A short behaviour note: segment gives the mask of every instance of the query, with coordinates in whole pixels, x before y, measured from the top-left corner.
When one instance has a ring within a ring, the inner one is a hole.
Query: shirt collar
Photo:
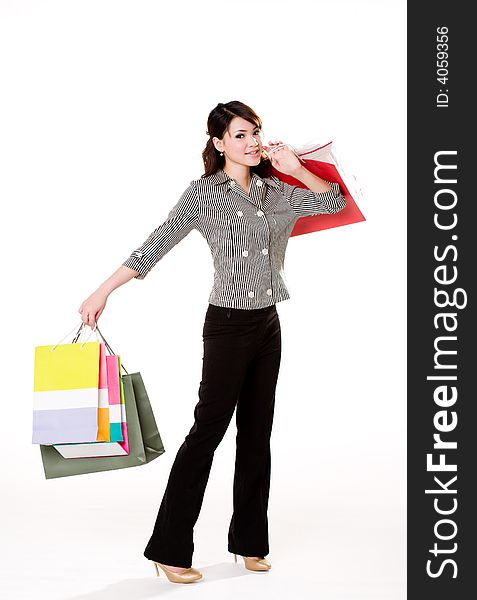
[[[218,185],[226,183],[233,180],[227,175],[224,170],[220,168],[210,176],[210,180],[214,185]],[[262,178],[255,173],[256,172],[251,172],[251,183],[253,184],[255,180],[260,180],[270,186],[278,189],[280,188],[278,180],[275,176],[266,177]]]

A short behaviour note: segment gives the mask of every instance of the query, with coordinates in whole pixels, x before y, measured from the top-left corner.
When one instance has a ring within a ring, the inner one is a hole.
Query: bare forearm
[[[108,295],[114,290],[129,281],[136,276],[138,272],[123,265],[121,265],[112,275],[99,286],[98,290],[100,290]]]
[[[307,170],[304,166],[300,166],[300,169],[296,171],[292,176],[297,179],[301,182],[310,190],[314,192],[324,192],[329,191],[331,187],[328,182]]]

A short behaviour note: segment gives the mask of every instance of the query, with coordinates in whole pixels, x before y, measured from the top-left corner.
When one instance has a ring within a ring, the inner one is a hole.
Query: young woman
[[[282,276],[286,246],[296,220],[302,216],[339,212],[347,204],[337,184],[328,182],[307,171],[291,149],[279,142],[270,142],[268,152],[264,150],[261,138],[261,120],[251,108],[238,101],[218,104],[209,115],[207,125],[209,138],[202,154],[205,174],[191,182],[167,217],[110,277],[82,303],[79,309],[83,322],[93,327],[103,311],[109,294],[132,278],[143,279],[158,261],[193,229],[197,229],[207,241],[213,255],[215,272],[203,329],[204,348],[202,378],[198,391],[199,401],[194,410],[194,422],[174,461],[152,534],[143,555],[154,562],[158,576],[160,567],[172,582],[188,583],[202,578],[202,574],[192,567],[193,528],[198,518],[215,451],[226,431],[235,410],[237,430],[235,470],[233,488],[233,512],[228,533],[228,550],[243,557],[246,568],[256,571],[268,571],[272,565],[265,558],[269,551],[267,515],[271,466],[270,441],[281,352],[281,328],[275,304],[290,297]],[[290,185],[271,175],[272,166],[302,182],[308,189]]]

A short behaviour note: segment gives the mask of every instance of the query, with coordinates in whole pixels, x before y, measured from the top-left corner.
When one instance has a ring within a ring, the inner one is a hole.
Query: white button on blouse
[[[267,255],[268,253],[268,248],[264,248],[263,250],[262,248],[262,254]]]
[[[258,214],[256,215],[260,217],[264,215],[264,212],[260,210],[259,210],[255,213]]]
[[[239,210],[238,212],[237,210],[237,214],[240,218],[241,217],[243,216],[243,212]]]
[[[266,291],[267,295],[272,295],[272,289],[267,289]]]
[[[245,257],[249,256],[248,255],[248,250],[243,250],[242,255]]]
[[[248,295],[250,298],[254,297],[254,293],[253,291],[249,291],[248,294]]]

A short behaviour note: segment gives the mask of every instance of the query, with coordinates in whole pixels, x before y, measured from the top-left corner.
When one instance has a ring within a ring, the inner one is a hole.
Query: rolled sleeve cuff
[[[331,194],[328,205],[331,214],[337,213],[342,210],[346,207],[347,203],[345,198],[341,192],[339,184],[336,182],[328,182],[331,187],[329,194]]]
[[[130,256],[126,261],[122,263],[124,267],[125,266],[138,272],[138,274],[133,278],[143,280],[149,271],[145,264],[143,264],[142,260],[143,253],[139,251],[133,251]]]

